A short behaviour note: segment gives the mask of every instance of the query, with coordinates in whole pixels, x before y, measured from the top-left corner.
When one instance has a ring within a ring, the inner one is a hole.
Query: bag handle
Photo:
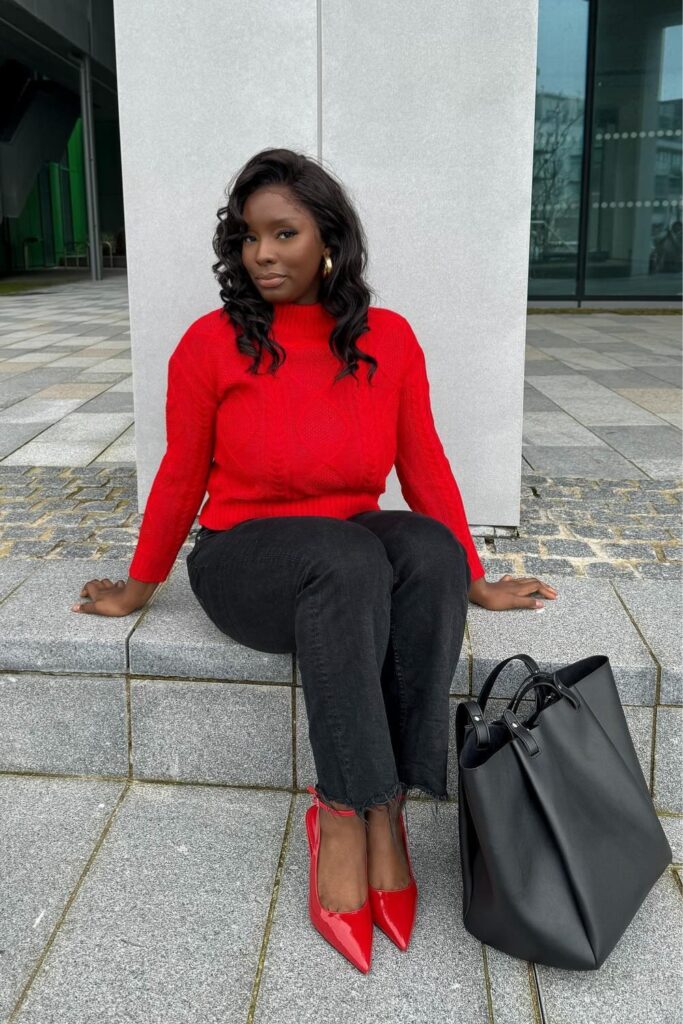
[[[489,727],[481,713],[481,709],[476,701],[467,700],[459,703],[456,710],[456,747],[459,764],[465,737],[465,731],[470,724],[475,730],[475,744],[478,750],[489,745],[490,741]],[[512,738],[519,740],[526,750],[529,756],[534,756],[540,754],[540,749],[533,735],[508,707],[503,712],[501,721],[508,729]]]
[[[509,657],[501,662],[492,670],[484,683],[478,696],[478,703],[482,712],[484,711],[495,681],[502,670],[507,664],[515,660],[521,660],[528,667],[530,674],[541,674],[540,668],[536,661],[528,655],[521,653]]]
[[[475,730],[476,744],[478,748],[488,745],[490,741],[490,734],[488,725],[483,715],[482,710],[476,700],[465,700],[458,703],[456,710],[456,746],[457,756],[459,760],[465,736],[465,731],[468,726],[472,726]]]
[[[516,714],[520,703],[526,693],[531,689],[535,690],[537,697],[537,707],[533,717],[539,713],[547,696],[543,696],[541,704],[538,699],[539,690],[545,688],[556,694],[558,700],[565,696],[576,710],[580,707],[580,702],[576,693],[560,681],[556,673],[540,673],[539,675],[533,674],[525,679],[513,697],[508,704],[508,708]]]
[[[474,728],[477,749],[490,744],[490,734],[488,725],[484,716],[484,710],[497,676],[508,663],[514,660],[521,660],[527,667],[532,675],[540,672],[540,668],[533,658],[528,655],[522,653],[509,657],[500,663],[491,671],[484,684],[477,699],[464,700],[459,703],[456,710],[456,748],[458,759],[464,742],[465,730],[470,726]],[[539,714],[542,707],[542,697],[537,689],[535,715]],[[506,720],[506,724],[511,728],[510,723]]]

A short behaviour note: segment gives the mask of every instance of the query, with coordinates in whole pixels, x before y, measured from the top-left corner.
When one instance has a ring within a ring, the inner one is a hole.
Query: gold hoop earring
[[[325,265],[322,276],[326,278],[331,274],[333,268],[333,264],[329,256],[325,254],[324,259]]]

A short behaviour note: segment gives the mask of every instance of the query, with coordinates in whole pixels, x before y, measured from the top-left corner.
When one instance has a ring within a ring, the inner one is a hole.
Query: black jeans
[[[463,545],[445,525],[431,517],[408,510],[379,510],[360,513],[347,519],[323,516],[279,516],[248,519],[224,531],[201,528],[186,561],[191,588],[208,617],[222,632],[244,646],[266,652],[297,654],[317,776],[316,789],[322,799],[352,806],[360,816],[369,806],[401,797],[414,787],[437,801],[447,799],[447,763],[449,739],[449,690],[462,648],[471,575]]]

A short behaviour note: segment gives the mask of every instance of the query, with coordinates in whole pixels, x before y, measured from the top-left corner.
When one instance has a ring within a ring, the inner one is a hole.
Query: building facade
[[[631,301],[676,299],[681,297],[682,131],[681,4],[675,0],[539,0],[535,133],[529,274],[529,299],[575,299],[579,305],[604,298]]]

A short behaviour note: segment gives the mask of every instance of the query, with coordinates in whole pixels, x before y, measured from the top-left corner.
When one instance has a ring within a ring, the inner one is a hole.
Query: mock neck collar
[[[336,322],[335,318],[325,310],[321,302],[306,304],[290,302],[273,303],[273,329],[277,340],[277,334],[295,341],[299,338],[328,340],[330,333]]]

